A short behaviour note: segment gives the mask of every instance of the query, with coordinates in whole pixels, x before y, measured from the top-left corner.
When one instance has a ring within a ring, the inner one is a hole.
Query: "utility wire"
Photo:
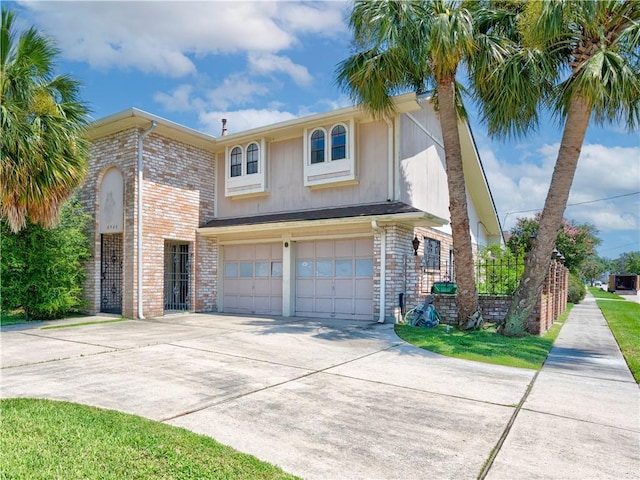
[[[640,191],[634,192],[626,194],[598,199],[587,201],[568,204],[567,203],[566,207],[579,205],[592,203],[609,200],[619,198],[636,195],[640,194]],[[537,211],[541,211],[540,207],[535,209],[524,210],[518,211],[513,211],[505,213],[505,220],[508,215],[516,213],[525,213]]]

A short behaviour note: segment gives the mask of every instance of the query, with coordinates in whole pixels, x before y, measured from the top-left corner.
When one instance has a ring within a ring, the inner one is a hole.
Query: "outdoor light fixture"
[[[417,256],[417,251],[419,247],[420,243],[420,242],[417,237],[418,236],[414,236],[414,238],[411,243],[414,250],[414,256]]]
[[[537,237],[537,233],[535,231],[531,233],[528,239],[529,246],[532,247],[534,244]]]

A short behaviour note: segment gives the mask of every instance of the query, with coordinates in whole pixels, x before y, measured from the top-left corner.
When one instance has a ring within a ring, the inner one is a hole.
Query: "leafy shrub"
[[[3,311],[23,309],[27,319],[48,319],[61,317],[82,307],[82,286],[85,278],[83,262],[90,254],[87,238],[85,231],[89,217],[81,210],[79,202],[72,200],[63,205],[59,223],[56,227],[49,229],[30,223],[18,233],[11,232],[5,220],[0,223],[0,246],[2,253],[0,264],[0,276],[2,280],[0,287],[0,303]]]
[[[518,256],[514,255],[509,249],[500,247],[502,246],[495,244],[483,248],[479,253],[476,265],[476,281],[479,294],[504,295],[512,295],[516,289],[519,283],[524,270],[524,260],[522,255]]]
[[[574,304],[578,303],[585,298],[586,294],[586,289],[584,285],[578,277],[573,274],[569,274],[569,280],[567,297],[567,301]]]

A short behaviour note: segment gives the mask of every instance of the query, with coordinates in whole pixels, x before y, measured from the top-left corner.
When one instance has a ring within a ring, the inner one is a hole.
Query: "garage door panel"
[[[353,299],[335,299],[335,311],[336,315],[352,315],[355,313],[353,307]]]
[[[363,238],[364,239],[358,239],[354,240],[355,256],[358,257],[373,257],[373,243],[371,239],[367,239]]]
[[[373,283],[363,278],[357,278],[355,281],[355,298],[373,298]]]
[[[332,300],[328,299],[316,298],[314,305],[314,312],[324,314],[332,314]]]
[[[353,298],[353,279],[337,278],[335,280],[335,298]]]
[[[319,241],[315,243],[315,257],[319,259],[322,258],[329,259],[334,257],[334,241]]]
[[[373,317],[373,302],[369,299],[354,299],[355,315],[360,316]]]
[[[373,320],[373,238],[355,239],[323,240],[296,243],[296,312],[303,315],[331,318],[346,318],[368,320]]]
[[[224,311],[232,313],[248,313],[282,315],[282,248],[280,242],[269,244],[245,245],[233,245],[224,247],[224,257],[225,261],[223,285],[224,299]]]
[[[320,297],[329,297],[329,298],[333,296],[333,281],[330,279],[317,279],[316,281],[315,296]]]
[[[335,241],[335,258],[352,258],[354,255],[354,240],[341,240],[343,241],[337,240],[339,241]]]

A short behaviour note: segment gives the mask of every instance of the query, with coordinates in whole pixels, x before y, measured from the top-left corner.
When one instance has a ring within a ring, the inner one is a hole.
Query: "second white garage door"
[[[360,239],[328,240],[296,243],[296,315],[329,318],[339,318],[365,320],[373,320],[373,238],[364,238]]]
[[[282,315],[282,246],[280,242],[276,243],[251,245],[230,245],[224,247],[224,311],[229,313]]]

